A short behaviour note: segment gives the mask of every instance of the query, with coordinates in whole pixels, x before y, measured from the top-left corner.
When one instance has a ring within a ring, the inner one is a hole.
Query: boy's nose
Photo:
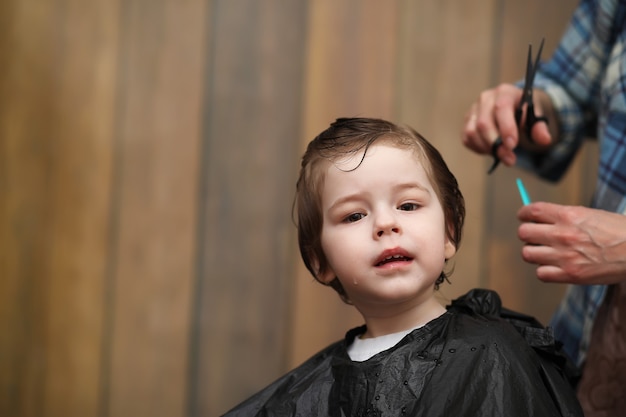
[[[395,216],[390,213],[385,214],[377,216],[377,220],[375,226],[375,235],[379,238],[386,234],[399,233],[400,231],[400,227]]]
[[[390,230],[386,230],[384,229],[378,230],[377,235],[378,237],[382,237],[385,233],[398,233],[399,231],[399,229],[395,227],[393,228],[388,229]]]

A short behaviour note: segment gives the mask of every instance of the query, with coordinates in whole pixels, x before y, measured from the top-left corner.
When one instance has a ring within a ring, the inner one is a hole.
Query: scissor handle
[[[548,124],[548,119],[543,116],[536,116],[533,103],[529,103],[527,106],[527,113],[526,122],[524,127],[526,135],[531,143],[534,143],[531,133],[532,128],[536,123],[541,122]],[[494,160],[487,173],[490,174],[498,167],[500,160],[497,154],[498,148],[503,144],[501,137],[498,137],[491,146],[491,153]],[[523,111],[521,107],[520,107],[515,110],[515,119],[519,127]]]
[[[497,154],[497,152],[498,148],[503,144],[501,137],[498,137],[494,143],[492,144],[491,151],[492,157],[493,155],[494,160],[492,164],[487,173],[488,174],[490,174],[496,169],[500,162],[500,160]]]
[[[528,103],[527,110],[527,114],[525,126],[525,131],[528,138],[531,143],[535,142],[534,141],[531,134],[532,129],[535,124],[539,122],[543,122],[548,124],[548,120],[547,117],[541,116],[536,116],[534,109],[534,103]]]

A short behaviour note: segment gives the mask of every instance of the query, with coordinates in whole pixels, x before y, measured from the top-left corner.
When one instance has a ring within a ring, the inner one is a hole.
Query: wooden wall
[[[547,320],[564,288],[537,283],[532,268],[520,261],[514,214],[519,206],[513,178],[522,175],[533,199],[584,204],[590,189],[581,173],[593,166],[593,156],[578,159],[576,169],[558,186],[546,185],[514,169],[501,168],[490,178],[485,174],[489,161],[462,148],[459,137],[464,112],[480,90],[497,82],[518,79],[524,70],[527,45],[546,37],[545,57],[552,53],[576,0],[559,1],[343,0],[263,0],[91,0],[7,0],[0,3],[0,411],[0,416],[75,417],[212,416],[221,414],[361,321],[332,291],[314,282],[301,265],[290,213],[299,158],[306,143],[338,116],[378,116],[414,126],[440,149],[460,181],[467,200],[467,227],[451,284],[440,291],[443,303],[478,285],[500,290],[506,305]]]

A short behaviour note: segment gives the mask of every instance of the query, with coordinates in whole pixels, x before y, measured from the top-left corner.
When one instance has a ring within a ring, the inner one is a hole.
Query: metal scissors
[[[548,122],[546,117],[536,115],[534,110],[533,95],[533,87],[535,75],[538,68],[545,39],[542,39],[534,64],[532,60],[532,45],[529,44],[525,80],[522,97],[519,106],[515,111],[515,119],[518,126],[520,125],[523,113],[524,105],[526,105],[525,133],[531,142],[533,141],[531,134],[532,127],[539,122]],[[491,152],[494,159],[493,163],[489,169],[488,174],[492,173],[500,163],[500,159],[497,155],[497,150],[502,144],[502,140],[499,136],[492,145]]]

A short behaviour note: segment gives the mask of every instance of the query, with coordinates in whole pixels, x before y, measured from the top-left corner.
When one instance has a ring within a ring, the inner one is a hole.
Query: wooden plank
[[[47,356],[48,372],[45,401],[47,416],[81,416],[96,415],[98,411],[102,337],[103,290],[108,258],[109,209],[111,182],[113,125],[115,96],[114,85],[117,53],[118,3],[101,1],[89,4],[75,0],[64,4],[61,28],[58,33],[60,45],[54,60],[58,77],[56,82],[54,120],[55,134],[50,138],[56,144],[52,150],[52,184],[50,206],[52,217],[48,266],[50,273],[48,322],[46,338],[50,347]]]
[[[0,215],[0,275],[3,334],[0,353],[2,368],[0,415],[97,416],[102,336],[102,290],[105,277],[111,158],[111,133],[113,101],[112,76],[115,60],[116,2],[98,2],[89,6],[76,3],[60,8],[57,1],[44,5],[31,1],[3,3],[0,13],[3,17],[1,53],[4,70],[0,77],[1,174],[2,208]],[[113,38],[112,44],[101,43],[102,38]]]
[[[295,186],[300,128],[306,2],[229,0],[212,2],[210,32],[211,44],[206,99],[202,178],[202,207],[198,313],[196,373],[190,415],[219,415],[284,372],[287,366],[287,342],[292,314],[290,309],[296,302],[289,292],[293,282],[294,263],[299,257],[295,242],[295,229],[291,220],[291,208]]]
[[[391,119],[393,112],[393,98],[397,47],[398,11],[398,2],[386,2],[353,0],[340,2],[326,0],[310,2],[310,19],[308,24],[307,57],[305,88],[304,129],[301,148],[338,117],[365,116]],[[348,329],[362,323],[362,319],[355,309],[344,304],[333,290],[317,283],[301,265],[298,272],[294,295],[295,299],[293,315],[291,347],[291,366],[295,366],[328,344],[342,337]]]
[[[403,2],[401,33],[401,49],[398,66],[400,75],[396,87],[399,117],[404,122],[416,128],[439,149],[458,181],[465,198],[467,217],[460,249],[452,262],[454,273],[450,276],[451,285],[444,284],[439,291],[444,304],[473,288],[485,286],[484,264],[476,261],[484,256],[485,246],[483,239],[486,177],[483,167],[483,158],[467,151],[460,143],[460,135],[464,114],[479,92],[491,83],[494,48],[494,26],[492,22],[497,12],[497,1],[463,2],[448,0]]]
[[[487,200],[487,213],[489,213],[486,230],[490,244],[486,260],[489,266],[489,286],[499,291],[505,304],[509,307],[534,315],[544,323],[548,321],[565,288],[557,285],[546,285],[535,278],[534,267],[523,262],[520,253],[522,245],[517,238],[517,221],[515,215],[521,203],[515,184],[515,177],[522,178],[533,200],[551,201],[566,204],[579,204],[581,196],[581,160],[558,185],[548,184],[519,169],[499,169],[489,180]],[[543,36],[546,40],[543,55],[544,59],[548,59],[558,43],[573,10],[578,2],[574,0],[563,2],[545,2],[538,0],[523,2],[508,0],[501,3],[501,22],[497,39],[501,42],[498,51],[498,81],[513,81],[522,78],[525,70],[528,44],[533,43],[535,52]]]
[[[114,265],[111,304],[110,357],[106,359],[108,364],[102,414],[109,416],[185,416],[188,378],[191,309],[196,233],[200,137],[202,113],[202,87],[204,83],[204,41],[206,1],[173,2],[162,0],[128,2],[123,5],[118,93],[116,193],[119,197],[114,208]]]
[[[46,120],[47,110],[42,99],[49,87],[43,77],[29,80],[29,76],[43,73],[50,65],[46,39],[44,34],[23,30],[35,23],[42,23],[35,26],[45,33],[43,22],[25,7],[19,8],[17,4],[4,2],[0,6],[2,24],[0,28],[1,61],[5,63],[0,80],[0,191],[2,195],[0,207],[0,314],[2,333],[0,340],[0,412],[4,415],[24,416],[41,414],[44,393],[45,363],[40,346],[44,346],[45,322],[44,268],[47,223],[45,213],[46,169],[50,156],[47,145],[39,143],[39,134]],[[29,121],[43,119],[37,126]]]
[[[43,99],[49,86],[44,77],[30,77],[43,74],[50,65],[47,40],[43,34],[47,28],[41,20],[27,9],[12,2],[3,2],[0,6],[0,57],[4,64],[0,79],[0,220],[0,315],[2,333],[0,345],[0,414],[14,416],[41,415],[43,407],[43,382],[46,376],[44,358],[40,347],[45,346],[45,305],[44,268],[47,225],[45,197],[47,174],[46,170],[50,156],[47,145],[39,141],[40,129],[45,128],[47,109]],[[42,32],[24,31],[35,24]],[[37,126],[29,121],[39,119]]]

